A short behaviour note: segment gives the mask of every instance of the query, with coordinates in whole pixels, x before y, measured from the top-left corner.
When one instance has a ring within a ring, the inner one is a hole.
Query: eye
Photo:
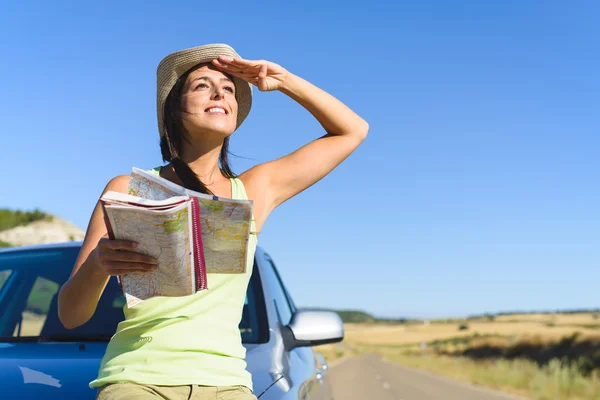
[[[231,93],[234,93],[234,88],[230,86],[226,86],[223,88]]]
[[[195,87],[195,91],[196,90],[200,88],[208,88],[208,85],[205,83],[201,83],[199,84]]]

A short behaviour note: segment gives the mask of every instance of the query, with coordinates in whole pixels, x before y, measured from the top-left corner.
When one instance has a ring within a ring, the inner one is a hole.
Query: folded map
[[[120,276],[120,282],[126,297],[128,307],[132,307],[146,299],[157,296],[179,296],[190,295],[207,288],[207,273],[245,273],[253,205],[252,201],[223,198],[192,191],[141,169],[133,168],[129,188],[129,194],[108,192],[101,198],[109,236],[114,239],[132,240],[139,244],[135,251],[152,256],[158,260],[158,270],[149,273],[135,272]]]

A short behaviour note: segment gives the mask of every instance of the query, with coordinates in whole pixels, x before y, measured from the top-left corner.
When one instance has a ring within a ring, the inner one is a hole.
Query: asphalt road
[[[479,388],[436,376],[428,373],[409,369],[384,361],[378,356],[371,354],[367,354],[343,360],[332,366],[329,372],[333,390],[334,399],[339,400],[476,400],[514,400],[519,398]]]

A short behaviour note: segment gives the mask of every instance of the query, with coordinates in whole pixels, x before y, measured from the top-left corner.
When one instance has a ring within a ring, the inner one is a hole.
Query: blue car
[[[65,328],[58,319],[57,308],[58,291],[70,274],[81,246],[79,242],[0,249],[0,399],[95,399],[96,391],[87,386],[95,378],[107,344],[123,317],[124,296],[115,278],[111,278],[91,319],[80,327],[70,330]],[[298,310],[283,283],[271,257],[259,247],[256,252],[254,270],[248,288],[240,329],[247,356],[248,371],[253,375],[254,394],[263,400],[292,399],[330,400],[332,396],[326,365],[321,354],[314,351],[313,346],[342,341],[344,334],[343,322],[335,312]]]

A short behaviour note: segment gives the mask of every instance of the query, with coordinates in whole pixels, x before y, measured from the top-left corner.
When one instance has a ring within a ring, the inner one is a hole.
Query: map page
[[[105,198],[104,209],[114,238],[134,241],[138,243],[137,252],[149,255],[157,259],[159,268],[152,272],[138,272],[122,275],[120,280],[124,291],[128,307],[132,307],[144,300],[156,296],[182,296],[196,293],[196,280],[194,264],[194,251],[192,229],[191,207],[190,202],[183,202],[168,209],[154,209],[143,206],[139,207],[127,205],[110,204],[110,191]]]
[[[188,196],[197,198],[200,206],[200,218],[206,273],[245,273],[253,205],[251,200],[237,200],[213,196],[189,190],[168,180],[141,169],[133,168],[129,188],[129,194],[143,198],[157,200],[162,200],[178,196]]]

